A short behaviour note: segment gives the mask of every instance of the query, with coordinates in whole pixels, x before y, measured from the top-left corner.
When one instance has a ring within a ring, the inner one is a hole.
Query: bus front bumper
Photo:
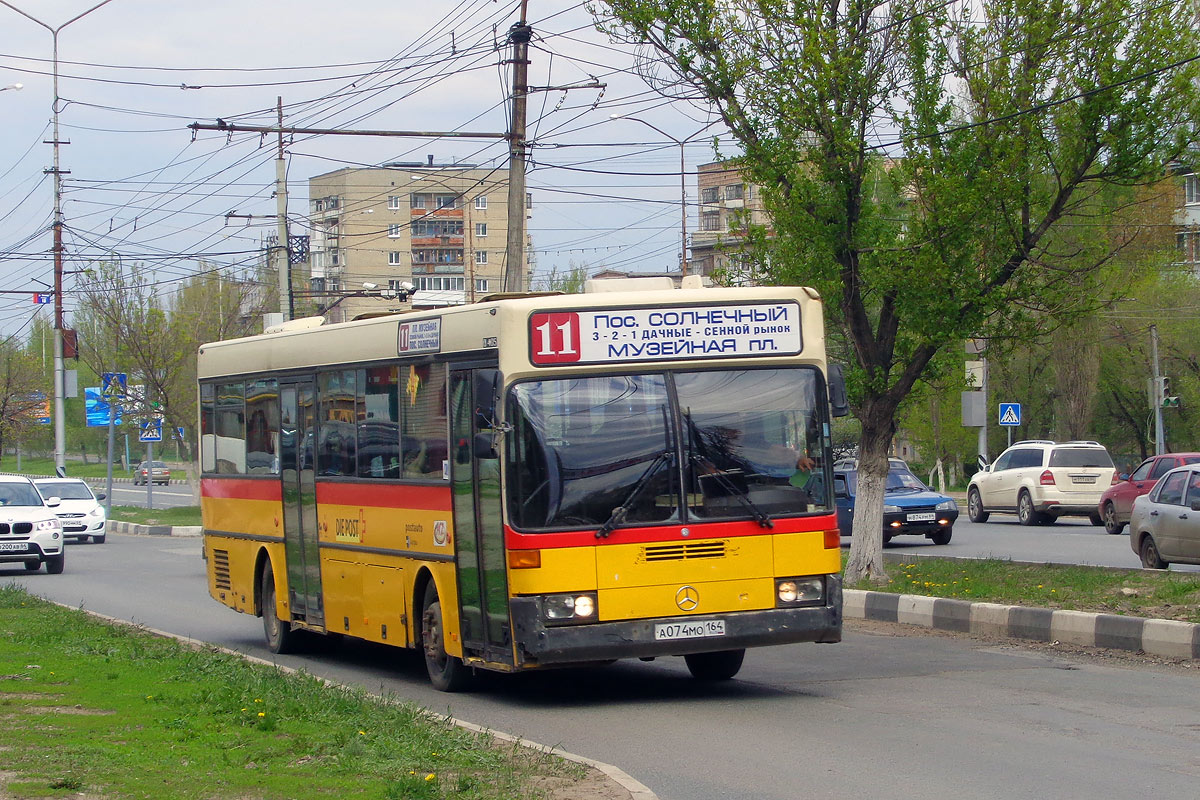
[[[523,666],[572,664],[627,658],[645,658],[739,649],[752,647],[803,642],[836,643],[842,639],[842,595],[839,575],[827,575],[826,605],[782,608],[669,618],[660,618],[559,626],[544,626],[537,599],[528,597],[512,598],[511,609],[518,662]],[[656,639],[656,626],[663,623],[702,622],[709,620],[723,620],[725,635],[682,639]]]

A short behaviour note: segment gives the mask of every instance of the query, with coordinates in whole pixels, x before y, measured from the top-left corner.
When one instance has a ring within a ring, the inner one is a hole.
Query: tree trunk
[[[888,467],[888,453],[895,430],[894,414],[896,405],[887,398],[869,397],[864,403],[860,416],[862,431],[858,454],[857,481],[850,554],[845,570],[845,579],[848,586],[864,579],[876,583],[886,582],[887,578],[882,555],[883,535],[883,506]]]

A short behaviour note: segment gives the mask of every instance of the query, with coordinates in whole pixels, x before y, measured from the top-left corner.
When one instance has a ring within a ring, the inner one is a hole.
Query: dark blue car
[[[889,471],[885,490],[883,526],[883,540],[886,544],[896,535],[924,535],[938,546],[951,542],[953,525],[959,514],[956,502],[951,498],[930,489],[913,474],[904,461],[897,459],[889,459]],[[834,465],[833,483],[837,510],[838,526],[843,537],[851,535],[853,509],[857,492],[857,472],[854,461],[840,461]]]

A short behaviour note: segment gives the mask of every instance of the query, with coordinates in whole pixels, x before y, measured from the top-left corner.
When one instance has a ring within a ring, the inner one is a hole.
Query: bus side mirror
[[[499,399],[500,373],[497,369],[479,369],[474,371],[474,391],[476,419],[475,423],[477,428],[488,429],[495,427],[496,405]]]
[[[496,436],[492,433],[484,432],[474,434],[474,457],[480,459],[495,459],[499,457],[495,447]]]
[[[828,392],[832,417],[840,417],[848,415],[850,411],[846,392],[846,388],[842,365],[831,362],[828,366]]]

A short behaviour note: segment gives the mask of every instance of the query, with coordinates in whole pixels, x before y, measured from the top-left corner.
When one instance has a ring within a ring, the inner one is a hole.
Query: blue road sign
[[[85,387],[85,408],[86,426],[91,427],[106,427],[109,423],[110,405],[113,413],[113,423],[118,425],[122,423],[122,407],[120,402],[115,399],[110,401],[102,395],[102,387]]]
[[[1004,426],[1017,426],[1021,425],[1021,404],[1017,403],[999,403],[999,425]]]
[[[163,417],[155,417],[140,423],[139,438],[139,442],[162,442],[162,433]]]
[[[124,399],[127,395],[127,373],[117,373],[107,372],[102,374],[102,379],[101,396],[107,399],[109,398]]]

